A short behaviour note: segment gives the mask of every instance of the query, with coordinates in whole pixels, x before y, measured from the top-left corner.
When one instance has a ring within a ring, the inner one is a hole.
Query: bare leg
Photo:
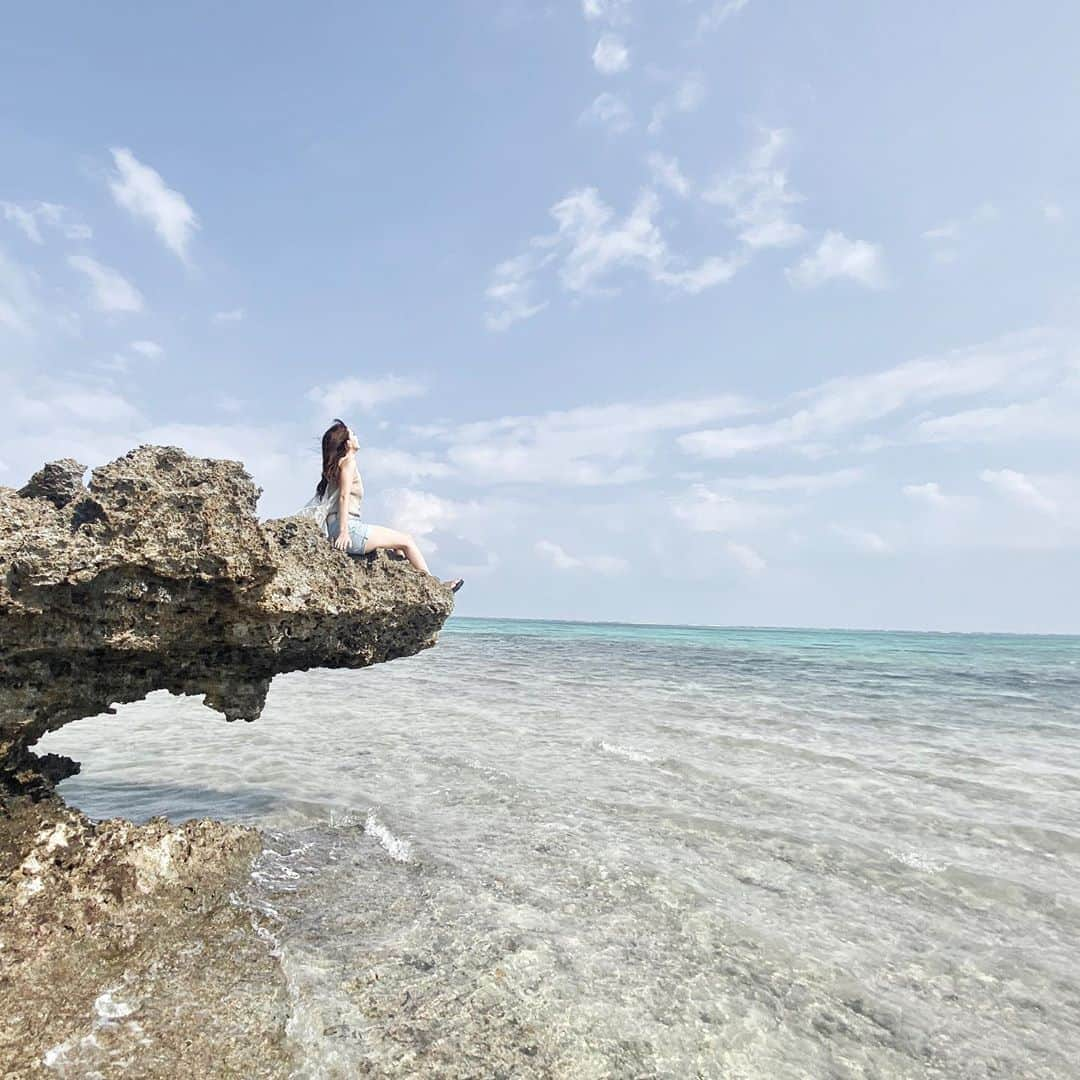
[[[370,525],[364,549],[365,553],[379,548],[401,550],[414,567],[426,573],[430,572],[427,564],[419,548],[410,534],[379,525]]]

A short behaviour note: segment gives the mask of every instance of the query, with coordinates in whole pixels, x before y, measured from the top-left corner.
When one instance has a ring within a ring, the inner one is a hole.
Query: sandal
[[[464,584],[464,578],[459,578],[451,581],[443,581],[442,584],[450,589],[454,593],[458,592]]]

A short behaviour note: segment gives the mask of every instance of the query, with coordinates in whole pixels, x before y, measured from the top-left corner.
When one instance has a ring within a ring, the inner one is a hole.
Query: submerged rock
[[[64,805],[53,786],[80,766],[57,755],[36,756],[30,748],[44,733],[158,690],[205,695],[204,703],[230,720],[256,720],[274,674],[317,667],[359,668],[430,648],[454,603],[443,584],[382,553],[356,560],[335,549],[312,522],[300,517],[258,522],[255,511],[259,490],[239,463],[191,457],[177,448],[144,446],[94,471],[87,488],[82,466],[68,458],[45,466],[20,491],[0,487],[0,995],[21,1005],[0,1010],[0,1058],[13,1063],[11,1076],[38,1070],[49,1052],[58,1068],[84,1044],[99,1048],[115,1018],[93,1019],[104,981],[159,978],[164,956],[184,967],[171,953],[201,920],[204,941],[237,941],[253,931],[227,898],[261,844],[252,830],[215,823],[96,823]],[[266,1026],[280,1023],[272,977],[258,976]],[[238,1049],[236,1073],[271,1075],[284,1069],[284,1057],[247,1068]],[[201,1035],[209,1053],[231,1037],[220,1024]],[[187,978],[204,977],[205,968],[189,960]],[[156,1037],[159,1049],[170,1042],[166,1023]],[[262,955],[252,937],[251,965]]]

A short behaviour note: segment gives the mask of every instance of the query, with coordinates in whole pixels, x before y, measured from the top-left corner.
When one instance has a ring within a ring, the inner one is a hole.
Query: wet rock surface
[[[274,674],[317,667],[360,668],[430,648],[453,605],[453,596],[440,582],[382,554],[355,560],[331,547],[312,521],[297,517],[259,523],[255,511],[259,491],[239,463],[191,457],[175,447],[142,447],[82,478],[86,469],[68,458],[45,466],[20,491],[0,487],[0,1004],[0,1056],[7,1075],[173,1075],[180,1060],[196,1075],[287,1076],[289,1067],[283,1040],[287,1011],[280,975],[259,935],[258,917],[235,904],[231,891],[244,880],[262,841],[254,830],[212,822],[94,822],[64,804],[53,787],[80,766],[56,755],[37,756],[30,748],[44,733],[158,690],[205,695],[205,704],[230,720],[258,718]],[[197,1026],[184,1018],[202,1000]]]

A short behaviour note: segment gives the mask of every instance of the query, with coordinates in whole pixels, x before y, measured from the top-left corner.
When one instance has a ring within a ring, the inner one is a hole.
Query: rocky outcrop
[[[239,463],[193,458],[176,448],[142,447],[94,472],[88,489],[81,484],[83,469],[70,459],[45,466],[22,490],[0,489],[0,782],[22,790],[55,779],[64,769],[59,762],[36,763],[26,751],[43,733],[162,688],[178,693],[206,694],[205,703],[231,719],[256,720],[274,674],[316,667],[360,667],[411,654],[431,646],[452,605],[452,594],[436,580],[384,555],[354,560],[331,547],[312,522],[296,517],[259,523],[254,512],[259,491]]]
[[[415,653],[432,645],[454,602],[446,586],[383,553],[355,560],[333,548],[312,522],[298,516],[259,523],[255,511],[259,491],[239,463],[190,457],[180,449],[144,446],[94,471],[87,487],[83,467],[69,458],[46,465],[21,489],[0,488],[0,996],[21,1002],[0,1021],[0,1056],[33,1074],[46,1044],[62,1058],[108,980],[132,978],[132,955],[142,958],[142,978],[153,978],[194,920],[202,920],[202,940],[236,942],[241,918],[227,897],[260,845],[253,831],[216,823],[96,823],[64,805],[53,789],[57,781],[79,769],[76,762],[30,749],[44,733],[157,690],[204,695],[205,704],[230,720],[258,718],[274,674],[317,667],[357,668]],[[272,1075],[282,1062],[253,1067],[238,1049],[237,1074]],[[208,1053],[218,1053],[229,1035],[207,1033]],[[265,1023],[274,1026],[273,996],[262,995]],[[107,1016],[93,1038],[97,1046],[111,1021]],[[192,960],[190,978],[202,977],[202,968]],[[68,989],[54,1001],[57,979]]]

